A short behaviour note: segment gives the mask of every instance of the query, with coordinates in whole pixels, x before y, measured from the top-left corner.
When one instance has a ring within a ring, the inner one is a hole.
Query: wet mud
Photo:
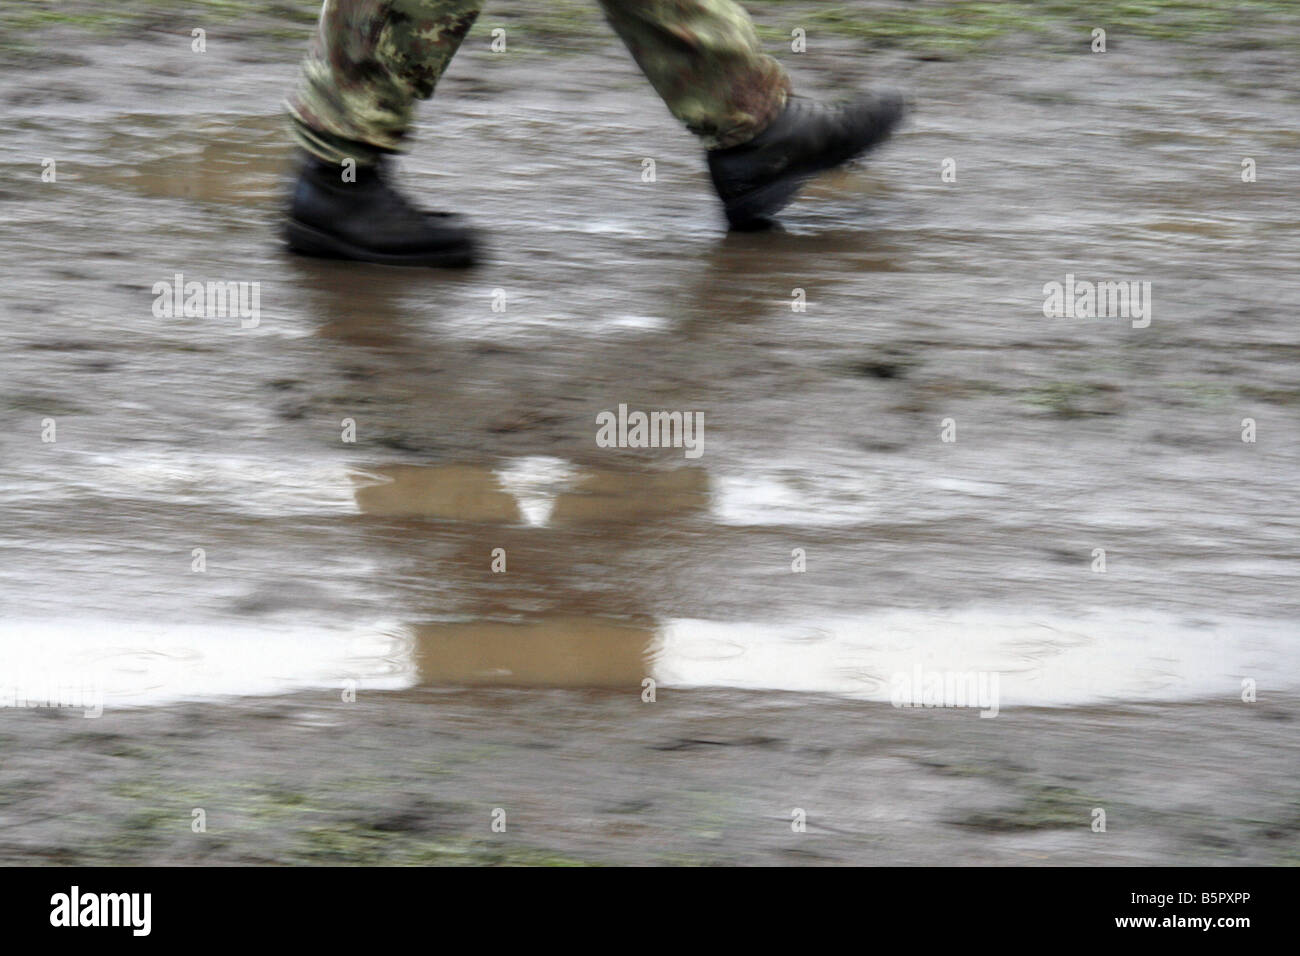
[[[700,156],[611,37],[499,59],[473,34],[420,120],[400,180],[427,205],[465,212],[485,231],[487,262],[470,272],[409,271],[289,258],[277,238],[290,154],[278,103],[295,74],[298,43],[232,31],[195,57],[185,36],[158,31],[111,41],[64,26],[26,41],[66,52],[37,73],[5,58],[0,411],[0,601],[4,673],[95,683],[106,714],[93,722],[0,710],[3,858],[57,862],[1295,862],[1294,713],[1300,628],[1300,281],[1300,103],[1291,62],[1277,52],[1119,35],[1108,54],[1021,44],[1015,56],[931,56],[838,34],[787,60],[800,90],[816,96],[871,82],[905,88],[917,104],[911,124],[866,164],[814,183],[770,234],[727,235]],[[913,667],[1002,674],[1000,716],[891,708],[890,680]],[[1068,280],[1150,282],[1150,322],[1044,317],[1044,285]],[[703,450],[601,447],[597,416],[620,408],[703,414]],[[158,316],[155,287],[185,281],[259,283],[259,316]],[[205,844],[190,838],[186,805],[234,808]],[[493,841],[486,814],[505,803],[525,809],[518,842]],[[790,808],[809,805],[810,827],[803,844],[790,831]],[[1091,809],[1114,806],[1110,833],[1089,831]]]

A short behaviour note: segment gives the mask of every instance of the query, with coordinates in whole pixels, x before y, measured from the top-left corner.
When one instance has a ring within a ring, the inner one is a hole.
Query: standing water
[[[570,56],[559,76],[543,58],[492,69],[487,50],[466,49],[426,114],[403,179],[428,202],[469,212],[489,235],[488,264],[470,272],[409,271],[290,258],[275,233],[289,154],[276,102],[293,77],[293,58],[207,56],[161,35],[121,45],[89,44],[36,80],[13,72],[0,152],[7,169],[36,171],[0,196],[5,221],[0,558],[0,670],[20,686],[91,685],[109,707],[352,683],[369,688],[478,685],[569,687],[720,686],[890,699],[917,672],[997,674],[1002,707],[1236,697],[1244,681],[1295,690],[1300,622],[1300,348],[1296,339],[1300,116],[1294,89],[1186,70],[1186,54],[1167,46],[1033,62],[875,60],[920,104],[912,124],[866,165],[814,184],[772,234],[725,235],[699,155],[615,47]],[[699,449],[614,447],[597,440],[601,415],[621,408],[700,421]],[[799,74],[809,93],[856,81],[863,65],[826,55]],[[1130,315],[1072,306],[1086,282],[1133,293]],[[202,284],[199,314],[185,314],[185,283]],[[57,160],[56,182],[34,178],[45,156]]]

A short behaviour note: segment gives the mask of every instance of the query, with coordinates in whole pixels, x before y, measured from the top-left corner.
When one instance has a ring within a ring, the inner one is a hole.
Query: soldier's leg
[[[477,250],[472,230],[457,217],[429,214],[407,200],[389,181],[384,157],[401,148],[416,100],[428,98],[478,15],[483,0],[325,0],[316,37],[303,66],[301,83],[288,104],[296,138],[303,150],[284,228],[289,248],[301,254],[402,265],[457,266],[472,264]]]
[[[606,15],[670,110],[704,141],[713,182],[733,228],[763,228],[812,176],[857,157],[886,138],[903,116],[903,101],[898,95],[862,96],[841,106],[829,107],[792,97],[789,78],[778,63],[763,53],[749,15],[733,0],[601,0]]]
[[[400,149],[410,122],[415,101],[428,98],[478,15],[484,0],[325,0],[316,35],[303,65],[300,85],[287,103],[299,145],[315,156],[336,165],[348,156],[363,164]]]
[[[791,88],[789,77],[777,61],[762,52],[751,18],[735,0],[600,0],[607,18],[672,113],[703,140],[706,148],[724,148],[746,142],[771,123],[783,111]]]

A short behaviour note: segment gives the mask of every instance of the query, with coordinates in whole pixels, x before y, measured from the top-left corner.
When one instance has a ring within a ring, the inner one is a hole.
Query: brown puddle
[[[505,489],[500,475],[489,465],[448,465],[430,466],[396,465],[372,468],[354,476],[356,502],[361,513],[385,517],[412,516],[476,522],[523,523],[521,500],[530,497],[526,491],[516,496]],[[534,523],[562,526],[646,520],[705,512],[709,503],[709,482],[706,470],[696,467],[684,467],[669,471],[641,472],[614,470],[582,470],[554,496],[548,519]]]
[[[421,685],[490,685],[528,687],[637,689],[647,675],[649,650],[656,635],[654,628],[598,619],[556,616],[524,623],[498,623],[430,624],[416,627],[414,655]]]
[[[124,117],[122,126],[141,130],[135,135],[119,132],[116,143],[111,142],[106,155],[127,157],[120,163],[109,166],[87,166],[80,172],[87,181],[125,187],[149,197],[185,199],[230,205],[272,209],[283,189],[282,180],[289,161],[290,149],[284,130],[285,121],[277,115],[212,118],[186,131],[186,136],[165,155],[131,160],[136,136],[146,139],[151,150],[158,152],[158,136],[147,129],[157,119],[153,117]]]
[[[709,501],[709,483],[706,470],[696,467],[683,467],[670,471],[642,473],[604,470],[585,472],[570,492],[558,495],[550,522],[557,525],[633,520],[696,513],[706,509]]]
[[[355,491],[358,508],[362,513],[384,517],[415,516],[483,522],[519,523],[522,517],[515,498],[504,491],[492,470],[484,466],[453,465],[429,467],[400,465],[374,469],[367,473],[384,479],[376,483],[365,483],[367,476],[353,476],[358,485]]]
[[[567,570],[582,561],[585,546],[570,534],[538,525],[571,527],[618,521],[651,528],[674,516],[702,511],[708,504],[708,479],[704,469],[688,468],[659,472],[579,470],[557,460],[505,459],[497,470],[487,465],[384,466],[357,476],[356,500],[362,513],[383,516],[416,516],[466,522],[517,526],[512,532],[496,528],[497,540],[511,556],[511,570],[488,588],[480,583],[466,588],[475,598],[462,607],[472,618],[460,623],[431,623],[414,626],[413,656],[420,684],[568,688],[615,688],[637,693],[649,673],[651,648],[659,633],[651,617],[640,612],[636,602],[614,601],[573,586]],[[478,532],[464,539],[457,528],[447,532],[447,543],[463,542],[468,551],[448,559],[445,567],[486,571],[488,551]]]

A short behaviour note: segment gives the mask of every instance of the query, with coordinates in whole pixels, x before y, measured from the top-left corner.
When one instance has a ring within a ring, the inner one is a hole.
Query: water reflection
[[[489,467],[471,465],[419,466],[398,465],[379,468],[355,475],[357,506],[362,513],[378,516],[414,516],[461,521],[517,523],[523,520],[517,499],[504,491],[498,477]]]
[[[1271,621],[1221,620],[1208,627],[1171,614],[1121,609],[1072,618],[1009,607],[903,610],[863,608],[857,613],[820,619],[754,622],[662,617],[649,611],[654,586],[641,579],[613,588],[596,579],[614,576],[595,557],[597,546],[613,556],[683,521],[708,520],[717,505],[707,470],[695,465],[662,471],[588,469],[549,459],[523,459],[491,465],[390,466],[368,470],[356,489],[358,508],[366,516],[435,519],[428,532],[449,544],[437,566],[455,607],[431,608],[429,619],[409,627],[417,681],[432,686],[480,685],[603,688],[637,694],[645,676],[675,687],[713,686],[823,693],[888,702],[901,675],[997,675],[1003,705],[1061,705],[1234,693],[1241,678],[1269,670],[1284,656],[1295,628]],[[489,565],[497,544],[503,561],[498,575]]]
[[[705,512],[709,501],[708,473],[695,466],[659,472],[575,468],[547,458],[486,465],[389,466],[370,469],[357,476],[356,501],[362,514],[515,527],[447,537],[455,540],[451,554],[437,566],[455,579],[443,584],[463,598],[461,608],[472,612],[473,620],[424,622],[411,627],[417,680],[428,685],[485,685],[622,689],[632,694],[651,673],[651,656],[658,631],[651,615],[635,609],[637,588],[622,589],[616,594],[591,587],[589,537],[581,529],[600,527],[605,544],[623,537],[609,526],[668,521]]]
[[[636,691],[648,673],[648,659],[656,634],[655,628],[590,617],[550,617],[516,623],[472,622],[421,625],[415,628],[414,652],[420,683],[435,685],[490,685],[528,687],[606,688]]]

